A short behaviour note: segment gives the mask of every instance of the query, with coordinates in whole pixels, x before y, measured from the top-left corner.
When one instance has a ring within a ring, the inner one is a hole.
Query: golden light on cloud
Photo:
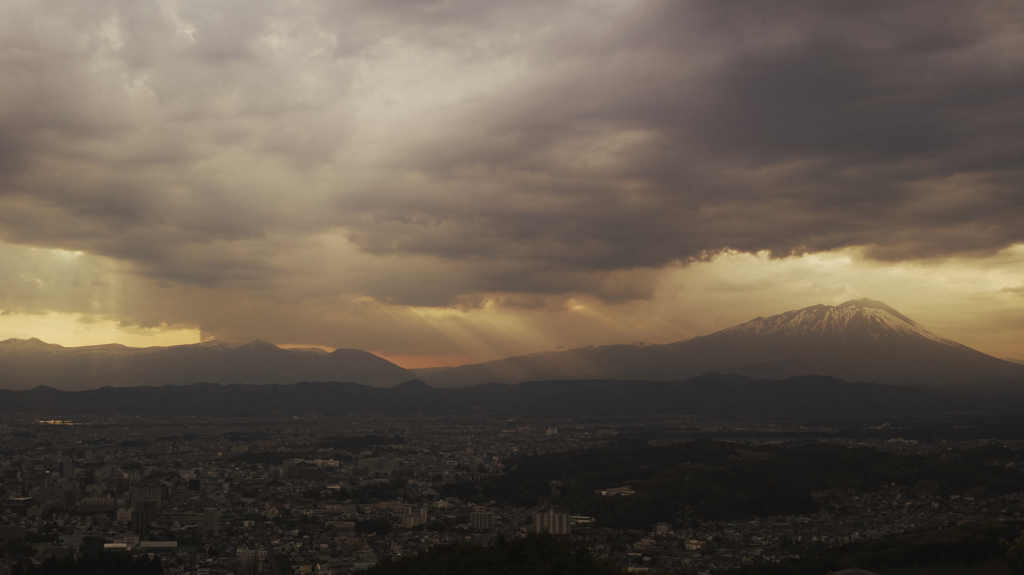
[[[665,343],[712,332],[762,315],[865,296],[884,301],[938,333],[995,355],[1024,357],[1024,204],[1020,200],[1024,84],[1019,81],[1024,42],[1012,3],[857,4],[797,3],[782,12],[751,1],[741,11],[717,2],[456,2],[432,7],[380,2],[259,3],[242,10],[224,1],[160,2],[152,11],[101,0],[52,11],[28,2],[0,5],[0,45],[19,54],[1,63],[0,111],[0,337],[31,336],[68,345],[114,341],[141,346],[212,338],[368,350],[416,364],[479,361],[558,348],[643,341]]]
[[[512,354],[523,354],[552,347],[552,342],[540,327],[533,322],[530,314],[519,313],[515,310],[496,305],[494,299],[486,299],[480,307],[468,309],[410,307],[408,311],[426,322],[451,341],[459,352],[456,356],[474,358],[478,361],[506,356],[509,350],[515,350]],[[442,356],[437,363],[450,361]]]
[[[116,343],[132,347],[170,346],[197,343],[201,342],[199,330],[167,327],[146,328],[121,325],[115,320],[92,317],[83,314],[50,312],[42,314],[20,314],[7,312],[0,316],[0,339],[16,338],[21,339],[37,338],[48,343],[58,344],[67,347],[75,347]]]
[[[613,284],[606,292],[626,295],[609,301],[583,293],[556,295],[494,293],[465,298],[455,306],[408,306],[367,295],[292,302],[284,290],[274,306],[254,292],[224,290],[208,305],[208,289],[143,280],[126,267],[86,253],[7,246],[0,261],[8,270],[7,298],[0,303],[0,337],[35,338],[67,346],[119,343],[132,346],[175,345],[214,337],[240,343],[259,338],[291,346],[369,349],[406,367],[428,367],[488,360],[560,348],[635,342],[667,343],[705,334],[761,316],[821,303],[834,304],[865,296],[885,301],[937,333],[1000,357],[1024,356],[1024,246],[1016,245],[986,258],[949,258],[940,261],[885,263],[865,259],[858,248],[782,258],[728,251],[704,262],[655,270],[617,271],[611,276]],[[318,286],[332,278],[321,273],[312,277]]]
[[[861,249],[855,248],[776,259],[765,254],[724,253],[705,263],[699,263],[667,272],[653,301],[637,304],[642,307],[667,311],[666,317],[677,319],[676,325],[688,325],[690,335],[700,335],[760,316],[769,315],[820,303],[833,305],[846,300],[866,297],[884,301],[934,331],[999,357],[1024,355],[1024,300],[1019,291],[1024,282],[1024,245],[1018,244],[985,258],[949,258],[931,261],[888,263],[864,259]],[[675,304],[662,304],[669,299],[675,299]]]

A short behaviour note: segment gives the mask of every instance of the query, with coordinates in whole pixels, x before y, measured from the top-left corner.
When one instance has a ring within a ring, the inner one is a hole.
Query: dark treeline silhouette
[[[661,520],[678,526],[689,520],[723,520],[776,515],[797,515],[817,511],[818,503],[807,494],[815,491],[849,489],[871,491],[893,484],[916,493],[938,495],[993,495],[1024,491],[1024,478],[1013,468],[989,463],[1022,460],[1024,453],[998,447],[957,453],[955,458],[897,455],[866,448],[846,448],[823,444],[750,447],[725,442],[697,441],[660,446],[626,445],[541,455],[528,455],[510,463],[511,469],[506,475],[452,484],[445,494],[472,500],[494,500],[529,507],[546,498],[577,513],[595,517],[600,525],[615,528],[648,529]],[[629,485],[635,494],[608,496],[597,495],[594,490],[602,490]]]
[[[1012,558],[1007,557],[1008,543],[1021,533],[1021,525],[997,524],[967,525],[900,535],[834,548],[822,548],[798,560],[789,560],[778,563],[758,563],[719,573],[733,575],[817,575],[852,568],[859,568],[877,572],[895,568],[915,566],[923,568],[945,564],[973,565],[993,561],[1014,567]]]
[[[986,413],[1012,417],[1024,412],[1021,399],[1000,400],[963,396],[954,397],[907,387],[844,382],[830,377],[802,376],[779,381],[752,379],[734,375],[708,374],[695,378],[676,382],[599,380],[526,382],[514,385],[486,384],[463,389],[436,389],[416,379],[388,389],[350,383],[304,382],[287,385],[222,385],[211,383],[154,387],[106,388],[74,392],[41,387],[22,391],[0,390],[0,413],[28,413],[61,417],[90,414],[226,417],[319,414],[335,416],[359,412],[406,413],[490,413],[499,415],[633,417],[655,414],[689,414],[729,417],[765,416],[827,418],[854,416],[893,417],[910,414]]]
[[[534,535],[512,540],[497,539],[492,545],[486,547],[470,543],[455,543],[435,546],[414,556],[392,560],[386,559],[366,571],[367,575],[475,575],[479,574],[498,575],[625,575],[625,570],[594,558],[586,547],[548,535]]]

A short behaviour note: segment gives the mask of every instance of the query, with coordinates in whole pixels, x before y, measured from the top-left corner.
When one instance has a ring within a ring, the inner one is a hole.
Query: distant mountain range
[[[32,339],[0,340],[0,389],[29,389],[41,385],[63,390],[83,390],[111,386],[117,387],[211,382],[225,384],[286,384],[306,380],[353,382],[379,386],[390,386],[414,378],[415,374],[368,352],[350,349],[339,349],[329,353],[317,348],[286,349],[258,340],[244,345],[232,344],[216,341],[183,346],[133,348],[115,344],[80,347],[65,347]]]
[[[792,377],[816,374],[853,382],[922,385],[959,391],[1024,393],[1024,365],[992,357],[932,333],[882,302],[861,298],[835,306],[819,305],[754,320],[705,336],[667,344],[612,345],[542,353],[456,367],[409,371],[363,350],[341,349],[329,353],[316,348],[284,349],[259,340],[243,345],[215,342],[169,347],[131,348],[116,344],[67,348],[33,339],[0,341],[0,389],[28,389],[41,385],[63,390],[83,390],[104,387],[180,385],[204,382],[224,384],[288,384],[300,381],[336,381],[387,387],[418,378],[435,387],[465,387],[486,383],[516,383],[534,381],[577,380],[679,381],[711,373],[734,374],[759,379],[784,380]]]
[[[593,347],[535,354],[449,368],[417,371],[422,379],[436,386],[467,386],[483,382],[509,383],[540,380],[601,379],[670,381],[694,377],[709,372],[729,373],[758,378],[782,379],[809,374],[829,375],[844,380],[891,384],[909,384],[969,390],[1024,391],[1024,366],[992,357],[930,332],[906,316],[877,300],[857,299],[835,306],[817,305],[751,321],[712,334],[663,345],[640,344]]]
[[[80,415],[124,414],[129,415],[226,417],[239,416],[295,416],[315,413],[330,416],[361,412],[381,413],[488,414],[507,416],[557,417],[568,416],[610,417],[684,414],[741,417],[789,417],[902,416],[921,414],[973,413],[1012,414],[1021,412],[1021,399],[997,400],[968,396],[951,396],[908,387],[846,382],[824,376],[804,376],[781,381],[759,380],[734,375],[710,374],[678,382],[624,381],[542,381],[517,384],[485,384],[459,389],[436,389],[419,380],[408,381],[388,389],[349,383],[305,382],[288,385],[234,385],[202,384],[100,389],[72,392],[43,387],[18,391],[0,390],[0,413],[21,413],[65,418]]]

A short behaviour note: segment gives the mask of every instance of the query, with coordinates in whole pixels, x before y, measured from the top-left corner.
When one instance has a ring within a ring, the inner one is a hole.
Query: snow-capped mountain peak
[[[859,299],[845,302],[835,306],[817,305],[768,317],[761,317],[711,335],[738,337],[758,337],[815,336],[823,338],[894,340],[923,338],[934,342],[955,346],[959,344],[930,332],[919,324],[882,302],[868,299]]]
[[[811,374],[828,375],[849,381],[943,386],[962,391],[988,385],[990,389],[1015,389],[1024,383],[1024,367],[986,355],[931,332],[881,301],[857,298],[837,305],[816,305],[754,320],[707,335],[667,344],[642,346],[630,345],[604,346],[543,353],[445,369],[424,376],[431,385],[468,385],[485,381],[513,383],[517,381],[567,379],[680,380],[712,372],[775,379]]]
[[[916,322],[905,316],[883,302],[866,298],[849,300],[834,307],[841,309],[866,310],[874,310],[883,312],[896,317],[908,323],[916,325]]]

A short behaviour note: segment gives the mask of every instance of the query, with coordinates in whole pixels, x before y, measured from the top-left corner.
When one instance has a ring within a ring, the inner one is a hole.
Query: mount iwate
[[[890,384],[926,385],[967,390],[1024,388],[1024,367],[985,354],[935,334],[882,302],[861,298],[835,306],[817,305],[754,320],[705,336],[663,345],[638,344],[602,346],[536,354],[450,368],[418,371],[422,379],[436,386],[462,386],[485,382],[511,383],[534,380],[577,379],[680,380],[711,372],[736,374],[757,378],[781,379],[808,374],[826,375],[845,380]]]

